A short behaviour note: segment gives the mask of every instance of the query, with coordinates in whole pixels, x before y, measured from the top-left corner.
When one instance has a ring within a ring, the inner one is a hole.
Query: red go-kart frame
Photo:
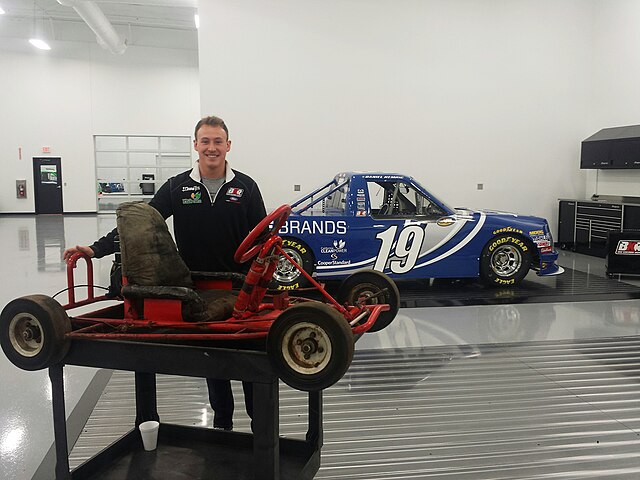
[[[67,263],[68,302],[62,305],[47,295],[31,295],[12,300],[0,314],[0,342],[5,355],[17,366],[26,370],[39,370],[63,361],[72,341],[81,340],[122,340],[171,343],[214,342],[224,346],[225,342],[262,341],[276,372],[285,383],[299,390],[314,391],[330,387],[342,377],[350,365],[353,357],[355,338],[363,333],[381,330],[391,323],[399,309],[399,292],[394,282],[382,273],[373,271],[357,272],[343,282],[334,298],[282,249],[282,238],[277,234],[292,210],[288,205],[283,205],[264,218],[249,234],[237,249],[234,259],[241,263],[255,257],[241,287],[237,292],[232,315],[222,320],[195,322],[183,319],[183,295],[174,294],[177,288],[188,296],[199,290],[219,290],[231,292],[239,274],[214,274],[204,279],[194,279],[194,290],[181,287],[170,287],[162,294],[128,296],[125,292],[135,290],[123,275],[123,293],[114,304],[90,312],[70,316],[68,312],[77,308],[115,299],[106,295],[95,296],[92,259],[81,253],[75,253]],[[268,295],[268,288],[278,261],[290,261],[320,294],[323,301],[291,296],[286,292]],[[80,259],[86,261],[87,281],[87,299],[76,300],[74,272]]]

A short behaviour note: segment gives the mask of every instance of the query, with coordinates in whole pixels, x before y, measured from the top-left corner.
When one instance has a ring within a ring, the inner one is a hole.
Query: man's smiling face
[[[225,172],[226,154],[230,151],[231,143],[228,139],[225,130],[220,126],[203,125],[198,129],[194,143],[194,148],[198,153],[200,172],[202,176],[209,178],[218,178],[223,177]]]

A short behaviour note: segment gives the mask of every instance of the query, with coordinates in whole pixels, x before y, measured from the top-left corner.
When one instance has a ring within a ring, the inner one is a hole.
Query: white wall
[[[233,2],[201,1],[200,70],[195,50],[131,46],[123,56],[110,55],[95,44],[93,36],[69,35],[50,52],[37,52],[21,39],[3,37],[0,46],[0,152],[4,169],[0,181],[0,212],[34,212],[31,161],[45,145],[63,159],[65,212],[95,211],[95,181],[92,139],[93,134],[189,134],[200,113],[222,115],[231,127],[233,165],[259,180],[270,208],[295,197],[292,186],[297,183],[306,191],[340,170],[393,170],[412,174],[450,203],[533,213],[547,217],[555,228],[558,197],[570,198],[609,193],[640,195],[640,171],[599,172],[578,170],[580,141],[603,127],[637,123],[640,99],[636,87],[640,82],[639,30],[640,2],[633,0],[484,0],[402,0],[237,0]],[[15,200],[15,179],[28,179],[28,200]]]
[[[4,172],[0,177],[0,213],[34,213],[32,157],[41,155],[43,145],[51,148],[51,156],[62,157],[63,201],[65,212],[96,212],[96,188],[93,134],[129,134],[190,135],[200,113],[197,52],[193,50],[130,46],[122,56],[109,54],[95,43],[57,41],[50,52],[35,51],[23,38],[3,38],[0,47],[0,103],[2,110],[0,117],[0,152]],[[27,179],[28,199],[16,199],[15,179]],[[18,158],[19,147],[22,149],[22,159]]]
[[[594,16],[596,20],[594,34],[594,67],[593,72],[594,92],[589,135],[603,128],[619,126],[640,124],[640,3],[636,0],[596,0],[595,5]],[[589,171],[587,186],[587,194],[640,196],[640,170]]]
[[[233,2],[215,1],[200,3],[199,53],[202,110],[224,116],[232,131],[234,165],[258,179],[270,207],[294,198],[292,185],[298,183],[305,191],[343,170],[386,170],[411,174],[451,204],[516,211],[546,216],[553,226],[557,225],[557,197],[582,197],[585,193],[585,173],[578,169],[580,141],[591,133],[585,122],[590,106],[592,52],[592,3],[583,1],[527,0],[520,1],[368,0],[239,0]],[[484,191],[477,190],[477,183],[484,183]]]

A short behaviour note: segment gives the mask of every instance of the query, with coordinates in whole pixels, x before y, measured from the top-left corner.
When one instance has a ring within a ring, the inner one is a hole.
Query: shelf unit
[[[191,155],[191,138],[187,136],[114,135],[95,135],[94,140],[97,188],[97,212],[112,212],[123,202],[138,200],[149,201],[154,194],[143,194],[143,185],[152,183],[154,192],[169,178],[190,168],[192,164]]]

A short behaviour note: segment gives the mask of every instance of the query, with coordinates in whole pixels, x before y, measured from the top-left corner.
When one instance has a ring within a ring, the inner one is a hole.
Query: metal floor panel
[[[359,351],[344,379],[324,393],[324,443],[321,468],[315,478],[327,480],[428,479],[543,479],[640,479],[640,336],[582,341],[564,341],[494,345],[431,347]],[[134,421],[133,373],[115,372],[70,457],[74,466],[128,430]],[[192,425],[212,425],[205,380],[158,375],[159,414],[164,422]],[[306,430],[306,395],[281,385],[280,434],[302,439]],[[240,407],[236,412],[236,429],[249,431],[248,419]],[[237,405],[242,405],[240,383],[233,382]]]

